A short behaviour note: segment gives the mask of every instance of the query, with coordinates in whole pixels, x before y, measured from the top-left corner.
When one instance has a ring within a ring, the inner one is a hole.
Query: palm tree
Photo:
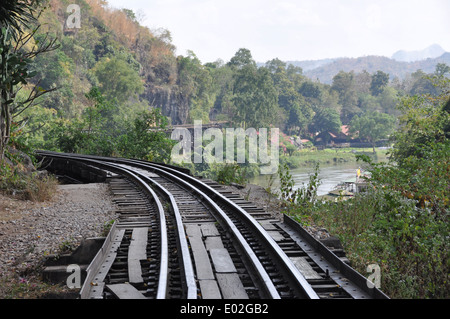
[[[32,105],[35,99],[52,90],[40,90],[36,84],[26,101],[16,102],[16,93],[21,89],[21,85],[26,85],[29,79],[33,78],[34,74],[30,67],[32,59],[39,54],[53,50],[57,48],[55,39],[47,41],[48,33],[39,45],[35,44],[31,50],[21,50],[24,46],[35,34],[39,28],[39,26],[32,28],[30,27],[37,22],[36,14],[36,10],[43,0],[1,0],[0,5],[0,165],[3,162],[5,150],[10,140],[12,121],[15,112],[19,111],[21,112]]]
[[[30,22],[35,21],[35,18],[33,14],[37,5],[42,1],[40,0],[2,0],[0,4],[0,28],[4,28],[9,29],[14,38],[18,35],[23,27],[28,28]]]

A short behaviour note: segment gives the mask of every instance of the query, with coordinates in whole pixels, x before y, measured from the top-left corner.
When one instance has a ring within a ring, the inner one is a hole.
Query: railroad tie
[[[128,283],[123,283],[121,284],[117,284],[107,285],[108,290],[112,292],[117,298],[122,299],[147,299],[143,294],[134,287]]]
[[[147,259],[147,255],[146,251],[148,235],[148,230],[147,226],[142,228],[134,228],[132,233],[131,242],[129,247],[128,258],[128,263],[129,283],[143,283],[142,272],[140,261]]]
[[[218,231],[216,227],[213,223],[208,223],[204,224],[186,224],[186,231],[194,258],[197,275],[199,281],[201,293],[203,299],[216,299],[220,298],[229,299],[249,299],[247,294],[228,251],[224,247]]]

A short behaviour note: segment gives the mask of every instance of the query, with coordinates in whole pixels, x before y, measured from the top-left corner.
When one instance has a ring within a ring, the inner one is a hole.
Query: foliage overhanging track
[[[69,154],[39,151],[39,155],[51,158],[68,158],[85,162],[95,163],[99,166],[108,165],[110,170],[112,166],[130,171],[138,175],[154,188],[175,211],[179,212],[176,201],[172,195],[173,190],[168,189],[171,184],[176,185],[197,198],[209,209],[214,217],[233,238],[233,245],[239,246],[239,253],[245,252],[245,264],[258,274],[254,284],[262,291],[260,297],[267,298],[310,298],[315,299],[334,294],[343,298],[352,297],[341,289],[341,293],[323,293],[333,282],[327,273],[323,280],[306,280],[297,267],[287,255],[293,249],[289,247],[290,243],[279,245],[251,215],[238,205],[212,187],[179,169],[165,165],[136,160]],[[186,286],[191,288],[185,297],[194,298],[195,283],[193,279],[191,269],[191,279],[184,279]],[[183,229],[182,222],[182,216],[177,215],[177,230]],[[184,257],[186,263],[188,258],[185,252]],[[140,170],[147,174],[138,173]],[[188,265],[193,265],[188,260]]]

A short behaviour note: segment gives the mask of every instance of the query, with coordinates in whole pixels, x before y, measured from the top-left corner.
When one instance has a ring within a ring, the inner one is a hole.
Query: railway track
[[[88,267],[86,279],[80,293],[80,298],[93,299],[256,299],[357,299],[388,298],[378,288],[368,288],[366,278],[355,271],[341,258],[311,236],[298,224],[287,216],[281,221],[232,193],[224,191],[219,184],[193,177],[184,170],[170,166],[131,159],[111,158],[39,151],[38,155],[42,157],[50,168],[56,171],[79,165],[106,173],[118,208],[118,216],[102,248]]]

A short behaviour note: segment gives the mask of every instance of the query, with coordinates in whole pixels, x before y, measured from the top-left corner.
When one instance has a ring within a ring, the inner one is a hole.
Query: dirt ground
[[[72,292],[62,285],[53,285],[45,283],[41,279],[40,271],[46,255],[58,253],[63,248],[76,248],[84,238],[100,236],[104,224],[115,217],[115,208],[110,197],[108,186],[104,184],[86,184],[84,185],[60,185],[52,200],[41,203],[21,200],[4,194],[0,194],[0,299],[16,299],[25,298],[34,299],[55,296],[61,297]]]

